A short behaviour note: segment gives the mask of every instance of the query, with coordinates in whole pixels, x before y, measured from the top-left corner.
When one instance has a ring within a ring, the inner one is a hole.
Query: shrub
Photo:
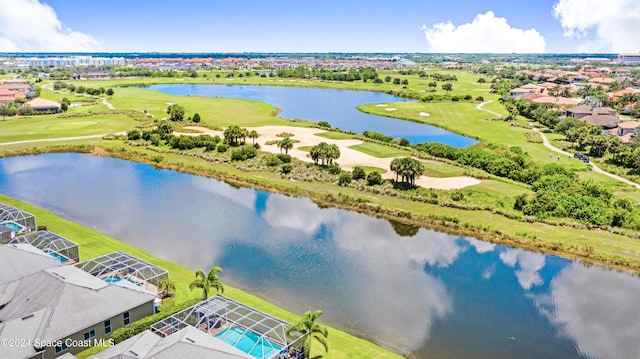
[[[127,132],[127,139],[130,140],[138,140],[142,138],[142,136],[139,130],[135,129],[134,130]]]
[[[276,154],[277,158],[283,163],[289,163],[292,161],[292,157],[290,155],[286,154]]]
[[[352,177],[351,173],[347,172],[344,172],[340,174],[340,175],[338,183],[341,186],[345,186],[351,183],[352,179]]]
[[[232,151],[231,158],[232,161],[244,161],[248,159],[256,157],[258,153],[256,149],[252,146],[250,145],[246,145]]]
[[[281,172],[284,174],[288,174],[292,171],[293,167],[292,164],[288,163],[284,163],[281,168]]]
[[[326,128],[331,128],[331,126],[328,122],[324,121],[317,122],[318,126]]]
[[[382,179],[381,174],[375,171],[371,171],[366,177],[368,185],[372,186],[374,185],[378,185],[382,183]]]
[[[341,173],[341,169],[339,165],[336,163],[332,163],[328,165],[327,166],[327,170],[332,174],[336,175]]]
[[[353,168],[352,175],[352,179],[355,180],[364,179],[366,176],[366,171],[361,167],[357,166]]]
[[[224,143],[220,143],[216,148],[218,153],[223,153],[227,151],[229,147],[230,146]]]

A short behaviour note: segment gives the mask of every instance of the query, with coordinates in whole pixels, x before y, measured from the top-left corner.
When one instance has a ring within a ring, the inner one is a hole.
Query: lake
[[[461,148],[466,147],[477,142],[476,140],[447,131],[434,126],[364,113],[357,110],[355,106],[371,103],[402,102],[410,102],[414,101],[378,92],[275,86],[235,85],[161,84],[148,86],[149,89],[157,90],[168,94],[249,99],[265,102],[281,109],[280,117],[292,119],[301,119],[315,121],[327,121],[334,127],[361,133],[368,129],[395,137],[403,137],[413,143],[438,142]]]
[[[223,268],[222,281],[299,314],[307,310],[323,309],[322,322],[367,339],[401,354],[411,353],[418,358],[640,358],[640,278],[560,258],[497,245],[475,239],[404,225],[346,210],[319,207],[310,200],[232,186],[219,181],[112,158],[63,153],[0,159],[0,192],[51,210],[57,214],[137,246],[161,258],[195,269],[219,265]]]

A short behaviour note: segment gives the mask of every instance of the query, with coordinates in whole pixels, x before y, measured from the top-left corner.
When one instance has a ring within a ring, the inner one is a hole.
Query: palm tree
[[[317,318],[321,316],[323,312],[319,310],[315,311],[316,312],[307,311],[304,317],[296,324],[288,328],[286,332],[287,336],[292,337],[296,337],[301,346],[301,348],[304,354],[304,358],[310,358],[311,346],[314,340],[320,343],[326,352],[329,350],[327,341],[328,333],[327,329],[316,322]],[[321,358],[323,355],[316,355],[313,359]]]
[[[278,146],[280,147],[282,153],[283,148],[285,150],[285,154],[288,154],[288,150],[293,148],[294,143],[293,142],[290,137],[284,137],[284,139],[278,142]]]
[[[206,300],[209,296],[209,289],[213,288],[222,293],[224,293],[224,287],[218,278],[218,274],[222,273],[222,269],[218,266],[214,266],[206,275],[200,268],[195,273],[196,279],[191,283],[189,287],[192,292],[194,288],[201,288],[203,291],[203,300]]]
[[[176,287],[175,281],[168,277],[164,279],[159,283],[158,288],[160,291],[163,298],[168,297],[170,297],[175,293]]]
[[[260,136],[258,132],[255,130],[251,130],[248,134],[248,138],[249,136],[252,140],[252,144],[255,145],[255,139],[256,139]]]

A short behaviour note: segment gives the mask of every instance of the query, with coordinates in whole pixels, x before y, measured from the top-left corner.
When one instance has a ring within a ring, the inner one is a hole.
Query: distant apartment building
[[[639,65],[640,63],[640,53],[622,53],[624,54],[619,54],[616,60],[617,63],[621,65]]]

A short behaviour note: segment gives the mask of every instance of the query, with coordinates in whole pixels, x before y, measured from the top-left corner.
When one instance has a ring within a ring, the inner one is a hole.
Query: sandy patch
[[[421,112],[420,111],[419,116],[425,117],[429,117],[430,115],[430,113],[425,112]]]
[[[389,111],[395,111],[398,109],[396,108],[387,108],[384,110]]]
[[[256,130],[261,136],[255,141],[260,144],[262,151],[274,153],[281,153],[276,144],[266,146],[265,142],[274,140],[278,141],[283,138],[275,136],[283,131],[294,134],[293,139],[300,141],[294,144],[294,148],[288,152],[291,156],[304,161],[311,162],[307,152],[299,150],[299,147],[316,145],[321,142],[337,145],[340,149],[341,155],[337,162],[346,170],[351,170],[356,166],[368,166],[386,169],[386,173],[382,174],[382,178],[395,179],[395,173],[388,171],[392,158],[377,158],[347,147],[364,143],[359,140],[333,140],[314,135],[326,131],[315,128],[303,128],[287,126],[264,126],[262,127],[248,127],[247,131]],[[442,178],[438,178],[422,176],[415,181],[417,185],[428,188],[441,189],[457,189],[478,184],[480,180],[465,176]],[[174,135],[183,135],[196,136],[201,133],[223,137],[223,132],[197,126],[185,126],[186,129],[199,131],[199,133],[182,133],[174,132]],[[251,144],[251,139],[246,140]]]
[[[231,81],[234,79],[232,78],[227,78],[227,81]]]
[[[167,105],[171,105],[176,104],[171,102],[166,102]]]
[[[184,81],[184,79],[176,79],[176,81]]]
[[[278,82],[283,82],[283,80],[278,80]]]
[[[388,104],[377,104],[376,107],[384,107],[388,106]]]

